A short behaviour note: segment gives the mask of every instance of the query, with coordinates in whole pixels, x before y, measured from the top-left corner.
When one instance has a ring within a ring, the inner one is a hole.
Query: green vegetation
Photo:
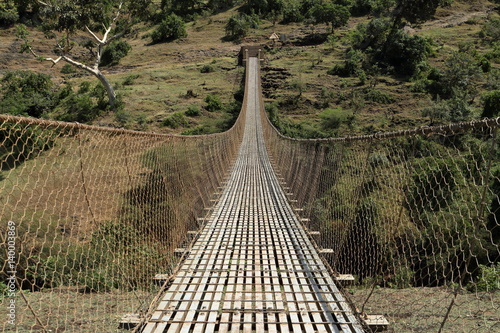
[[[153,43],[157,43],[166,42],[182,38],[187,36],[184,20],[180,17],[175,14],[170,14],[165,18],[153,32],[151,36]]]
[[[257,29],[259,26],[259,19],[254,15],[248,15],[244,13],[240,13],[230,17],[227,23],[225,28],[226,34],[226,38],[230,40],[236,40],[240,39],[244,37],[249,33],[250,29]]]
[[[219,97],[216,95],[209,94],[205,99],[205,104],[206,102],[205,108],[207,111],[212,112],[217,112],[222,110],[223,109],[223,105]]]
[[[311,9],[309,13],[312,19],[315,24],[330,24],[331,28],[331,33],[334,34],[334,29],[346,25],[350,17],[350,13],[347,7],[342,5],[335,4],[331,2],[322,2],[314,5]]]
[[[499,90],[495,90],[484,94],[483,96],[484,106],[483,111],[481,116],[489,118],[496,117],[500,114],[500,92]]]
[[[103,112],[107,109],[106,92],[104,88],[99,84],[92,86],[90,82],[85,81],[81,83],[79,89],[74,91],[71,85],[55,88],[53,83],[49,76],[44,74],[39,74],[29,71],[15,71],[13,72],[7,72],[1,80],[2,85],[1,90],[0,106],[4,113],[21,116],[29,116],[39,118],[52,118],[57,120],[68,121],[89,122],[95,119]]]
[[[192,105],[186,110],[185,115],[191,117],[196,117],[201,115],[200,108],[196,105]]]
[[[42,21],[39,25],[42,29],[46,38],[53,40],[53,57],[36,53],[36,48],[32,45],[34,41],[31,37],[31,33],[24,24],[20,24],[16,26],[17,37],[23,42],[20,49],[21,53],[29,53],[39,60],[56,65],[60,60],[82,70],[96,77],[106,89],[109,105],[113,108],[117,105],[116,94],[113,87],[99,67],[102,63],[109,65],[114,64],[129,51],[129,47],[124,43],[111,44],[130,31],[132,26],[149,15],[149,1],[125,1],[111,0],[106,2],[104,6],[95,3],[62,0],[58,1],[37,2],[31,9],[35,12],[38,19]],[[85,50],[88,56],[82,60],[78,54],[78,50]],[[83,43],[77,41],[83,32],[89,36]],[[103,37],[98,37],[99,33]]]
[[[211,64],[207,64],[205,65],[200,69],[200,73],[211,73],[215,71],[214,65],[213,67]]]
[[[16,7],[13,2],[8,1],[6,2],[2,2],[0,5],[0,27],[8,27],[16,23],[19,19],[19,15]]]
[[[21,257],[17,268],[18,276],[25,276],[25,287],[35,291],[63,286],[77,286],[80,293],[105,293],[117,288],[126,291],[141,289],[147,291],[150,287],[150,276],[159,271],[167,271],[173,259],[160,254],[158,245],[154,246],[146,236],[140,234],[132,228],[123,224],[117,224],[105,222],[93,233],[89,244],[70,244],[64,255],[50,254],[51,249],[40,244],[34,250],[39,251],[39,256]],[[148,260],[144,260],[146,254]]]
[[[188,123],[183,113],[177,112],[162,120],[162,124],[163,126],[167,126],[175,129],[180,127],[184,127],[188,125]]]
[[[14,115],[30,116],[38,118],[51,111],[65,96],[64,91],[61,95],[53,91],[53,84],[49,76],[44,74],[39,74],[28,71],[13,71],[5,74],[1,80],[1,91],[0,108],[3,113]]]
[[[125,41],[121,40],[120,41],[116,41],[109,44],[104,50],[102,55],[100,64],[103,66],[117,65],[121,59],[127,55],[131,49],[130,44]]]
[[[86,122],[99,122],[132,128],[172,133],[220,130],[226,114],[203,113],[184,126],[174,128],[162,125],[162,121],[178,111],[184,113],[191,104],[203,105],[206,96],[214,90],[226,105],[235,89],[235,75],[243,75],[234,65],[231,41],[266,43],[271,31],[283,36],[285,44],[265,45],[269,66],[286,68],[286,77],[280,78],[271,92],[263,92],[284,111],[280,111],[281,123],[299,137],[323,137],[331,134],[323,131],[321,115],[325,109],[341,108],[355,116],[348,126],[341,126],[334,135],[367,134],[377,131],[473,119],[489,114],[494,101],[488,92],[498,90],[500,45],[497,41],[498,14],[492,10],[488,18],[481,16],[472,18],[464,24],[450,22],[450,28],[442,28],[433,23],[434,19],[451,17],[459,10],[466,18],[473,5],[459,0],[451,1],[350,0],[342,1],[290,0],[244,1],[225,0],[193,1],[168,0],[155,3],[148,0],[137,2],[126,1],[115,25],[106,25],[110,35],[119,37],[100,45],[82,24],[86,22],[97,38],[101,38],[106,31],[98,17],[92,14],[99,9],[91,4],[59,2],[66,10],[68,22],[58,21],[62,14],[54,7],[20,1],[10,0],[2,4],[2,13],[15,19],[1,24],[13,30],[11,22],[27,24],[17,32],[24,51],[35,50],[40,59],[48,59],[53,48],[36,29],[43,24],[48,37],[57,37],[61,49],[51,56],[54,60],[60,55],[82,54],[80,64],[92,67],[100,50],[99,66],[113,66],[105,72],[109,85],[102,83],[110,100],[117,106],[117,113],[110,113],[101,105],[96,108],[89,103],[101,103],[100,97],[89,96],[63,103],[56,100],[39,99],[44,114],[58,114],[60,120],[65,107],[72,107],[71,114],[80,114],[89,109],[87,116],[69,116],[65,119]],[[52,72],[53,91],[67,90],[66,85],[77,87],[87,79],[79,66],[67,62],[58,72]],[[110,1],[101,15],[106,21],[118,12],[115,1]],[[40,70],[45,62],[33,62],[27,66]],[[130,17],[135,17],[127,24],[122,24]],[[117,101],[115,89],[122,96]],[[73,19],[82,14],[82,21]]]
[[[148,5],[142,22],[133,28],[120,21],[109,34],[127,37],[127,41],[116,39],[100,47],[75,20],[86,6],[63,1],[66,12],[46,10],[40,5],[21,6],[21,1],[7,1],[0,4],[0,26],[13,36],[15,23],[26,23],[18,29],[19,42],[12,37],[4,45],[23,45],[26,52],[36,40],[38,51],[50,52],[55,46],[46,42],[37,22],[49,22],[45,34],[61,43],[53,58],[75,52],[90,67],[96,60],[96,50],[102,51],[100,61],[118,93],[113,113],[108,106],[109,92],[102,84],[89,83],[88,71],[69,63],[50,73],[41,62],[31,62],[22,54],[18,60],[4,58],[6,69],[0,82],[0,110],[8,114],[87,123],[100,123],[135,129],[192,135],[220,132],[231,127],[240,110],[242,69],[235,66],[237,47],[232,42],[265,44],[268,68],[262,71],[267,112],[274,125],[285,135],[298,138],[317,138],[362,134],[499,116],[500,112],[500,50],[498,13],[457,24],[445,28],[429,21],[450,17],[439,5],[452,12],[469,7],[469,2],[436,1],[360,0],[327,2],[304,0],[238,2],[231,0],[189,1],[165,0],[157,7],[147,1],[126,1],[128,19],[136,9],[132,6]],[[349,221],[352,232],[344,237],[347,243],[359,244],[366,239],[366,247],[358,249],[359,262],[349,268],[346,260],[335,268],[357,275],[362,283],[372,282],[397,289],[419,286],[448,286],[459,282],[472,292],[499,290],[499,264],[491,245],[500,243],[498,226],[500,207],[494,195],[500,191],[498,162],[492,163],[490,180],[480,180],[476,170],[484,165],[485,148],[499,143],[464,135],[453,138],[417,138],[395,141],[393,152],[375,147],[363,156],[367,169],[338,161],[339,178],[327,186],[316,204],[317,219],[329,223],[324,229],[342,228]],[[82,292],[105,292],[118,288],[124,290],[149,289],[150,277],[158,272],[168,272],[175,259],[165,258],[162,240],[185,231],[174,222],[191,219],[172,208],[175,200],[182,200],[182,194],[169,192],[183,177],[177,177],[189,157],[179,156],[179,169],[165,173],[165,168],[147,168],[155,161],[168,161],[168,152],[157,150],[146,152],[143,158],[146,171],[144,181],[125,194],[119,222],[105,222],[89,232],[89,244],[71,244],[63,239],[59,245],[69,247],[69,256],[59,256],[37,239],[33,258],[22,257],[19,272],[27,277],[25,288],[52,288],[62,286],[78,286]],[[52,148],[58,134],[16,126],[0,128],[0,159],[5,160],[2,169],[11,169]],[[387,209],[392,204],[382,200],[397,188],[390,183],[404,167],[411,171],[406,186],[394,197],[403,204],[401,230],[384,229],[396,213]],[[487,227],[478,231],[473,208],[485,204]],[[83,17],[100,39],[105,31],[94,17]],[[381,276],[371,270],[374,260],[380,260],[391,274]],[[272,31],[285,36],[287,43],[271,45],[267,40]],[[484,198],[465,190],[488,182]],[[412,255],[400,244],[411,241],[416,246]],[[379,243],[383,235],[392,240],[386,249]],[[103,13],[109,18],[114,7],[111,0]],[[457,265],[455,261],[468,262],[467,267]],[[333,148],[328,159],[339,155]],[[472,260],[463,253],[476,253]],[[355,191],[362,194],[349,201]],[[339,257],[353,255],[344,250]],[[55,22],[68,17],[67,24]],[[348,177],[355,173],[355,183]],[[14,70],[27,67],[32,71]],[[90,56],[82,55],[91,48]]]
[[[500,264],[498,261],[497,264],[492,266],[480,265],[479,268],[479,274],[476,282],[472,282],[468,285],[468,289],[472,291],[486,291],[491,292],[500,290]]]

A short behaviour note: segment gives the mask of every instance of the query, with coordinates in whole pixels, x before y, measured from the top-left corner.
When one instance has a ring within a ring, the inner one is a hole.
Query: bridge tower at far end
[[[262,45],[247,45],[241,47],[238,58],[238,65],[243,66],[247,65],[246,64],[246,60],[250,57],[258,57],[261,62],[264,60],[264,46]]]

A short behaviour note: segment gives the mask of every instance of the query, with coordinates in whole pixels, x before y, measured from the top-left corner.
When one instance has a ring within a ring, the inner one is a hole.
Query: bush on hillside
[[[185,110],[185,115],[188,116],[192,117],[196,117],[201,115],[200,108],[196,105],[190,105],[186,111]]]
[[[354,115],[352,111],[344,110],[340,107],[333,109],[325,109],[319,116],[322,120],[322,126],[324,130],[328,130],[335,129],[339,128],[342,124],[351,124],[354,119]]]
[[[4,113],[20,116],[29,116],[39,118],[53,109],[59,102],[57,93],[53,90],[53,84],[49,76],[45,74],[40,74],[29,71],[14,71],[6,73],[0,81],[1,86],[0,91],[1,96],[0,101],[0,110]]]
[[[151,35],[153,43],[157,43],[166,42],[182,38],[187,36],[184,20],[175,14],[170,14],[162,21],[156,29]]]
[[[218,96],[210,94],[205,98],[205,102],[206,104],[205,109],[210,112],[217,112],[222,110],[223,108],[223,104]]]
[[[483,97],[484,104],[483,111],[481,116],[489,118],[496,117],[500,114],[500,90],[494,90],[496,91],[491,91],[484,94]]]
[[[484,38],[487,37],[493,41],[498,41],[500,38],[500,18],[491,18],[484,24],[482,28],[480,33],[480,37]]]
[[[103,52],[100,64],[103,66],[109,66],[118,64],[120,60],[128,54],[132,47],[125,41],[121,40],[112,43],[107,46]]]
[[[170,116],[166,118],[162,121],[162,125],[165,126],[175,129],[180,127],[184,127],[189,125],[189,124],[183,113],[179,112],[175,112],[177,113],[174,113]]]

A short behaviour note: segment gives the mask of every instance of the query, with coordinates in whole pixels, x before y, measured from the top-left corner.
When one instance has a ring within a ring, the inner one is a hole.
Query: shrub
[[[488,37],[492,39],[490,40],[497,41],[500,39],[500,18],[492,18],[487,21],[483,26],[481,30],[480,35],[482,37]]]
[[[128,54],[132,47],[125,41],[121,40],[112,43],[107,46],[104,50],[102,55],[100,64],[103,66],[109,66],[118,64],[120,60]]]
[[[331,129],[335,129],[339,128],[342,124],[347,123],[351,123],[354,119],[354,114],[350,111],[344,110],[340,107],[333,109],[326,109],[318,116],[323,120],[321,125],[324,130]]]
[[[396,270],[394,274],[393,281],[388,283],[391,288],[400,289],[409,288],[413,286],[414,279],[415,277],[415,273],[409,268],[405,266],[399,266]]]
[[[124,86],[133,85],[136,79],[140,77],[139,76],[138,74],[133,74],[128,76],[124,79],[123,84]]]
[[[487,80],[485,88],[489,90],[500,90],[500,70],[496,69],[492,69],[488,74],[487,76]]]
[[[3,95],[0,100],[0,110],[4,113],[15,115],[39,117],[52,110],[58,104],[58,95],[53,89],[53,83],[48,75],[35,73],[30,71],[14,71],[12,72],[7,72],[0,81],[1,85],[0,92]]]
[[[75,68],[71,65],[70,64],[66,64],[61,68],[60,72],[63,74],[72,74],[76,72]]]
[[[500,290],[500,263],[496,263],[496,265],[489,266],[483,265],[479,265],[479,275],[476,283],[472,282],[468,284],[467,289],[471,291],[496,291]]]
[[[2,169],[7,170],[16,167],[25,161],[38,156],[40,152],[45,151],[53,147],[53,145],[58,133],[53,130],[46,130],[34,128],[28,125],[16,124],[3,124],[0,129],[0,142],[2,142],[2,146],[0,150],[0,158]]]
[[[192,117],[196,117],[201,115],[200,109],[199,107],[195,105],[190,105],[186,111],[185,110],[185,115],[188,116]]]
[[[132,118],[131,114],[129,112],[122,109],[119,110],[115,112],[115,119],[121,126],[125,126]]]
[[[372,9],[372,0],[354,0],[354,1],[350,9],[352,15],[355,16],[362,16],[366,15],[370,13]]]
[[[442,73],[442,82],[444,89],[450,97],[457,94],[454,92],[466,92],[474,94],[475,92],[475,82],[482,77],[482,71],[474,54],[466,50],[464,51],[458,51],[453,53],[445,62],[445,67]]]
[[[368,160],[368,162],[372,168],[383,166],[389,163],[389,159],[387,157],[384,153],[375,152],[371,154],[370,153]]]
[[[496,91],[491,91],[486,93],[483,97],[484,105],[482,115],[482,117],[485,117],[490,118],[498,116],[500,113],[500,90],[494,90]]]
[[[202,66],[200,70],[200,73],[210,73],[215,71],[215,69],[212,65],[208,64],[203,66]]]
[[[397,30],[391,33],[392,22],[387,19],[373,19],[369,23],[358,25],[356,30],[349,36],[354,47],[363,50],[367,55],[365,62],[372,64],[378,63],[382,67],[400,74],[407,75],[413,75],[422,63],[426,61],[428,56],[432,54],[432,44],[430,39],[424,38],[417,35],[412,36],[402,30]]]
[[[485,59],[491,60],[498,63],[499,61],[500,63],[500,42],[494,42],[492,45],[492,50],[486,53],[485,57],[487,58]]]
[[[343,65],[337,65],[328,71],[328,74],[332,75],[333,74],[341,76],[348,76],[355,75],[359,76],[363,71],[362,66],[364,58],[363,52],[359,50],[352,49],[347,52],[345,61]]]
[[[210,112],[215,112],[219,111],[223,109],[223,105],[219,97],[215,95],[210,94],[205,98],[205,102],[206,104],[205,109]]]
[[[386,46],[384,46],[377,52],[376,57],[379,61],[382,61],[394,67],[396,72],[408,75],[413,75],[421,63],[427,60],[427,58],[432,52],[430,40],[417,35],[412,36],[400,30],[398,30],[394,35],[394,37],[388,40]]]
[[[368,101],[372,101],[381,104],[391,104],[395,102],[395,98],[391,95],[388,93],[375,89],[369,89],[365,92],[364,97],[364,99]]]
[[[188,122],[184,116],[184,114],[179,112],[176,112],[162,121],[162,125],[165,126],[175,129],[176,128],[187,126],[189,125]]]
[[[90,96],[86,94],[73,94],[63,100],[60,105],[62,114],[56,117],[57,120],[65,121],[70,122],[79,122],[84,123],[89,122],[93,120],[100,115],[101,111],[96,106],[94,102]]]
[[[446,208],[453,203],[454,193],[459,186],[460,181],[463,180],[460,170],[452,158],[445,158],[439,159],[431,156],[416,160],[414,167],[413,180],[406,191],[407,195],[406,203],[408,208],[419,213],[417,219],[426,212],[430,212],[435,213]]]
[[[155,31],[151,35],[153,43],[158,43],[165,42],[182,38],[187,36],[187,34],[184,21],[178,16],[174,14],[170,14],[161,22]]]
[[[474,112],[473,108],[461,97],[454,97],[448,100],[439,100],[429,107],[422,110],[422,115],[430,117],[431,121],[435,122],[436,121],[441,123],[454,122],[466,121],[471,120],[472,116]]]

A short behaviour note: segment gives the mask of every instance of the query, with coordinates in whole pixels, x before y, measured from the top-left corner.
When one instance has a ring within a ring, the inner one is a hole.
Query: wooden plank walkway
[[[249,72],[246,85],[247,101],[247,116],[243,141],[238,158],[220,200],[215,207],[213,213],[167,291],[142,331],[147,333],[176,332],[364,332],[320,258],[289,204],[272,169],[265,147],[260,123],[258,82],[259,66],[257,58],[250,57],[246,68]]]

